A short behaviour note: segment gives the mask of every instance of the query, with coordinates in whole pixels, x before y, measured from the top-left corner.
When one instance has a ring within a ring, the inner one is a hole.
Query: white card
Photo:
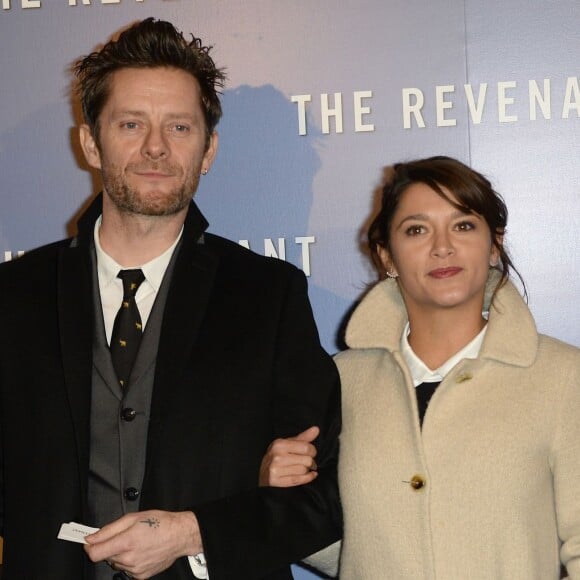
[[[71,522],[62,524],[57,537],[59,539],[86,544],[85,537],[86,536],[95,532],[100,528],[95,528],[74,522]]]

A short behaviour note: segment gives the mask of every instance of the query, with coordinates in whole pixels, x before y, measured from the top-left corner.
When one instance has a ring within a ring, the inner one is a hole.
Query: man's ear
[[[80,144],[86,160],[90,167],[97,169],[101,169],[101,158],[99,149],[95,139],[88,125],[84,124],[79,127],[79,136]]]
[[[207,149],[204,154],[201,170],[203,174],[209,172],[214,160],[217,153],[218,147],[218,134],[215,130],[210,136],[208,145]]]

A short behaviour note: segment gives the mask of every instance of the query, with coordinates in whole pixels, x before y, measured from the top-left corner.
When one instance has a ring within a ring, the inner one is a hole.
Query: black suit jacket
[[[341,521],[336,481],[337,439],[340,427],[338,376],[332,361],[321,348],[310,309],[303,273],[283,262],[258,256],[217,236],[203,233],[208,224],[192,201],[168,294],[159,345],[147,445],[147,458],[140,509],[194,510],[200,523],[211,580],[234,578],[292,578],[287,565],[339,538]],[[0,332],[1,510],[4,545],[4,580],[77,580],[90,577],[90,566],[81,546],[55,539],[61,522],[86,522],[93,322],[91,245],[94,222],[102,208],[98,197],[79,223],[79,237],[47,246],[0,266]],[[272,438],[293,435],[314,423],[322,428],[317,447],[320,475],[311,485],[288,489],[256,488],[261,457]],[[194,578],[184,558],[158,577],[177,580]]]

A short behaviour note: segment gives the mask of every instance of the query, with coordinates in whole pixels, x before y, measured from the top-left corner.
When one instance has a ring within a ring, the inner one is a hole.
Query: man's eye
[[[137,127],[137,123],[135,122],[130,121],[123,123],[122,126],[127,129],[136,129]]]
[[[189,131],[189,127],[186,125],[178,124],[174,126],[175,133],[176,132],[181,133],[185,133]]]
[[[469,221],[465,221],[457,224],[456,228],[461,231],[469,231],[475,229],[475,225],[471,222]]]

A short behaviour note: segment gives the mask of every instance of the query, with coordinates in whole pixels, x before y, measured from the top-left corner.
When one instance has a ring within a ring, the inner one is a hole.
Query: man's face
[[[110,80],[110,94],[99,117],[99,135],[98,144],[86,124],[81,129],[81,142],[88,164],[101,171],[105,194],[120,212],[151,216],[163,216],[174,215],[187,207],[198,186],[200,174],[209,170],[217,149],[217,134],[213,134],[207,147],[205,122],[201,104],[199,84],[192,75],[177,69],[160,67],[147,69],[129,68],[116,71]]]

